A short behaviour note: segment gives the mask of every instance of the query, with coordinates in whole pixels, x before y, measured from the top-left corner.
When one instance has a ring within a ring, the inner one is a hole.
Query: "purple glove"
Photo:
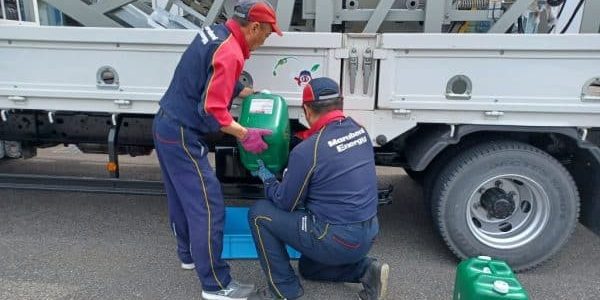
[[[244,138],[241,139],[240,142],[243,148],[247,151],[251,153],[256,154],[260,153],[266,150],[268,146],[261,137],[265,135],[269,135],[273,132],[267,129],[253,128],[247,128],[247,132]]]

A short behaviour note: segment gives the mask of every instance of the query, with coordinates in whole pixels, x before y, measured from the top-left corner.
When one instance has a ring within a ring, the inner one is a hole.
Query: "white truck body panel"
[[[583,127],[598,126],[600,118],[600,99],[590,96],[582,97],[582,91],[587,81],[600,77],[600,36],[591,34],[569,35],[505,35],[487,34],[483,35],[413,34],[382,34],[382,46],[387,52],[386,59],[381,61],[379,88],[378,108],[411,112],[411,118],[418,122],[545,126],[579,126]],[[472,83],[472,92],[469,99],[449,99],[446,94],[447,83],[454,75],[464,75],[469,77]]]
[[[197,32],[190,30],[166,30],[110,28],[36,27],[2,26],[0,30],[0,68],[7,71],[0,74],[0,109],[32,109],[54,111],[75,111],[152,114],[158,110],[158,102],[168,86],[180,57]],[[300,71],[316,66],[312,76],[325,76],[340,78],[341,61],[335,58],[336,49],[341,48],[342,35],[335,33],[288,33],[284,38],[270,38],[267,45],[254,53],[244,69],[254,77],[254,86],[284,96],[291,106],[299,106],[302,88],[294,81]],[[114,87],[98,85],[97,72],[102,66],[110,66],[117,72],[119,85]],[[289,62],[278,67],[274,76],[274,68],[279,60],[286,57],[293,57]]]
[[[244,70],[252,75],[256,89],[267,89],[284,97],[290,105],[290,117],[303,121],[302,112],[299,108],[302,86],[297,79],[302,71],[311,71],[311,77],[326,76],[342,80],[346,112],[365,126],[373,138],[381,134],[389,140],[412,128],[419,122],[454,124],[475,124],[598,127],[600,118],[600,102],[597,97],[582,98],[582,88],[587,81],[600,76],[600,35],[514,35],[400,34],[360,35],[333,33],[290,33],[282,37],[271,36],[264,47],[253,53]],[[137,114],[152,114],[158,110],[157,104],[168,85],[180,56],[197,32],[190,30],[0,26],[0,69],[9,71],[0,73],[0,109],[30,109],[52,111],[78,111]],[[453,75],[467,75],[472,82],[473,89],[470,100],[446,99],[446,84]],[[118,74],[118,86],[105,86],[97,84],[97,71],[104,66],[111,66]],[[367,82],[363,82],[363,52],[368,47],[374,51],[374,58],[379,64]],[[352,48],[358,49],[358,65],[354,93],[349,90],[350,82],[348,56]],[[278,65],[279,60],[287,58],[288,62]],[[367,93],[363,92],[363,83],[368,85]]]

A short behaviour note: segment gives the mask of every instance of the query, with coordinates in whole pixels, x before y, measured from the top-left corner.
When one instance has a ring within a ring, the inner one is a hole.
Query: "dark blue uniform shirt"
[[[349,117],[344,119],[333,121],[295,147],[290,154],[288,167],[280,184],[275,178],[265,181],[265,192],[268,199],[281,209],[290,211],[303,206],[320,219],[330,224],[346,224],[364,221],[374,217],[377,211],[377,180],[374,159],[373,147],[366,130]]]

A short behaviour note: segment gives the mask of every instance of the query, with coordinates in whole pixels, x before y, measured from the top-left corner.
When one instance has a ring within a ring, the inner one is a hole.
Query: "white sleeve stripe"
[[[205,35],[203,31],[199,31],[199,34],[202,40],[203,45],[204,44],[207,44],[208,40],[207,36]]]
[[[210,27],[204,27],[204,29],[208,34],[209,36],[213,41],[218,39],[218,38]]]

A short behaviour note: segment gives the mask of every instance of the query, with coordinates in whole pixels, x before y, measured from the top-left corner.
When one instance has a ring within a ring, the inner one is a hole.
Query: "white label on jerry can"
[[[250,113],[268,114],[272,114],[273,110],[274,103],[273,99],[252,99],[249,110]]]

